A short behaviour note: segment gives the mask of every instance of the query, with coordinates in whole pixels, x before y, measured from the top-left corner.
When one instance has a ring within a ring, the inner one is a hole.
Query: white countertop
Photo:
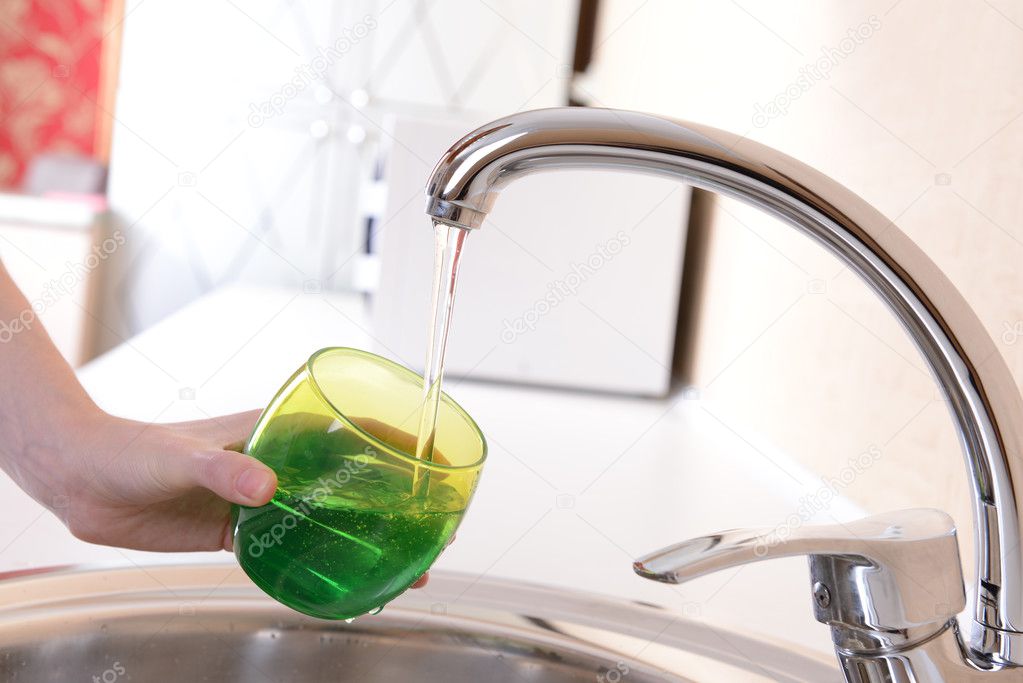
[[[693,618],[797,642],[824,652],[832,651],[827,629],[812,619],[806,560],[799,558],[767,562],[715,574],[675,588],[637,578],[630,568],[634,557],[693,536],[732,527],[781,525],[799,508],[800,498],[822,487],[818,479],[741,430],[728,426],[698,399],[679,396],[661,401],[468,382],[444,385],[481,425],[490,445],[490,457],[474,501],[454,543],[436,564],[437,568],[542,582],[626,597],[662,605]],[[279,386],[313,351],[325,346],[350,346],[376,350],[361,296],[235,287],[214,292],[82,368],[79,378],[101,406],[119,415],[151,422],[201,418],[265,405]],[[72,538],[59,522],[4,477],[0,481],[5,523],[0,530],[0,570],[85,562],[146,564],[191,561],[234,561],[226,552],[164,555],[89,545]],[[819,520],[850,519],[862,513],[846,500],[835,500]]]

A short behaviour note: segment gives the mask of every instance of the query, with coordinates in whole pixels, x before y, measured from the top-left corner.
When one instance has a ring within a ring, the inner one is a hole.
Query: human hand
[[[200,421],[166,424],[148,424],[114,417],[97,410],[77,418],[74,424],[61,431],[67,436],[27,454],[23,461],[38,471],[21,483],[36,498],[61,518],[76,537],[93,543],[153,551],[189,551],[231,549],[230,503],[254,506],[266,504],[274,493],[277,478],[269,467],[239,451],[259,415],[259,410]],[[48,471],[40,471],[44,461]]]
[[[153,551],[191,551],[231,549],[230,502],[253,506],[267,504],[276,489],[276,477],[270,468],[238,451],[254,427],[259,411],[179,424],[150,424],[113,417],[98,408],[79,383],[70,365],[58,352],[42,325],[34,319],[5,341],[0,358],[0,426],[0,467],[26,492],[60,518],[77,538],[94,543]],[[0,321],[17,319],[34,309],[15,284],[0,259]],[[425,585],[425,574],[415,585]]]
[[[60,447],[32,453],[29,461],[43,456],[54,467],[46,477],[35,477],[32,494],[61,518],[76,537],[87,542],[152,551],[190,551],[231,550],[233,533],[230,520],[230,503],[252,506],[267,504],[277,487],[274,471],[259,461],[239,452],[258,419],[258,410],[199,421],[164,424],[151,424],[117,418],[97,410],[75,419],[65,431],[69,436]],[[429,578],[425,574],[413,587],[424,586]]]

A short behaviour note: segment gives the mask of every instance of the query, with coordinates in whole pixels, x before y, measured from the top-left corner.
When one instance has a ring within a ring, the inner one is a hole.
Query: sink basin
[[[350,623],[322,621],[290,611],[259,592],[236,565],[200,564],[122,568],[60,568],[0,576],[0,680],[21,682],[82,680],[117,681],[251,682],[292,681],[319,683],[431,680],[450,682],[646,683],[656,681],[839,681],[836,665],[815,654],[698,624],[656,607],[552,588],[435,571],[427,588],[402,595],[378,615],[362,617]]]

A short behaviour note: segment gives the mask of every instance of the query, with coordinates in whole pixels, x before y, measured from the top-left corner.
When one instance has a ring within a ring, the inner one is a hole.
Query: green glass
[[[433,459],[428,463],[414,458],[416,435],[423,403],[423,378],[395,363],[370,353],[350,348],[330,348],[319,351],[285,384],[261,416],[244,451],[270,466],[278,476],[278,487],[270,504],[258,508],[233,506],[234,551],[242,568],[261,589],[290,608],[321,618],[345,620],[376,609],[403,592],[428,569],[452,537],[472,497],[486,456],[486,442],[476,423],[447,395],[443,393],[438,415]]]

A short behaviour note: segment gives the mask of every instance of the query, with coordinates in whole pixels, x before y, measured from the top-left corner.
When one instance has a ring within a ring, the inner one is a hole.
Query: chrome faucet
[[[1023,555],[1020,522],[1023,482],[1023,401],[1006,364],[979,319],[939,268],[894,224],[853,193],[808,166],[767,147],[723,131],[636,112],[583,108],[557,108],[520,113],[486,124],[454,144],[435,167],[427,185],[427,213],[437,221],[466,229],[479,229],[502,188],[517,177],[545,169],[586,168],[620,169],[670,177],[756,205],[811,237],[841,259],[876,292],[908,331],[943,391],[958,432],[972,486],[977,574],[971,594],[974,605],[967,644],[961,638],[958,617],[967,605],[954,525],[945,513],[930,509],[881,514],[852,524],[804,528],[787,535],[761,530],[735,530],[689,541],[638,560],[634,568],[642,577],[677,583],[725,567],[785,555],[809,555],[815,616],[830,626],[841,667],[848,681],[897,682],[966,681],[998,675],[1023,680],[1023,619]]]

